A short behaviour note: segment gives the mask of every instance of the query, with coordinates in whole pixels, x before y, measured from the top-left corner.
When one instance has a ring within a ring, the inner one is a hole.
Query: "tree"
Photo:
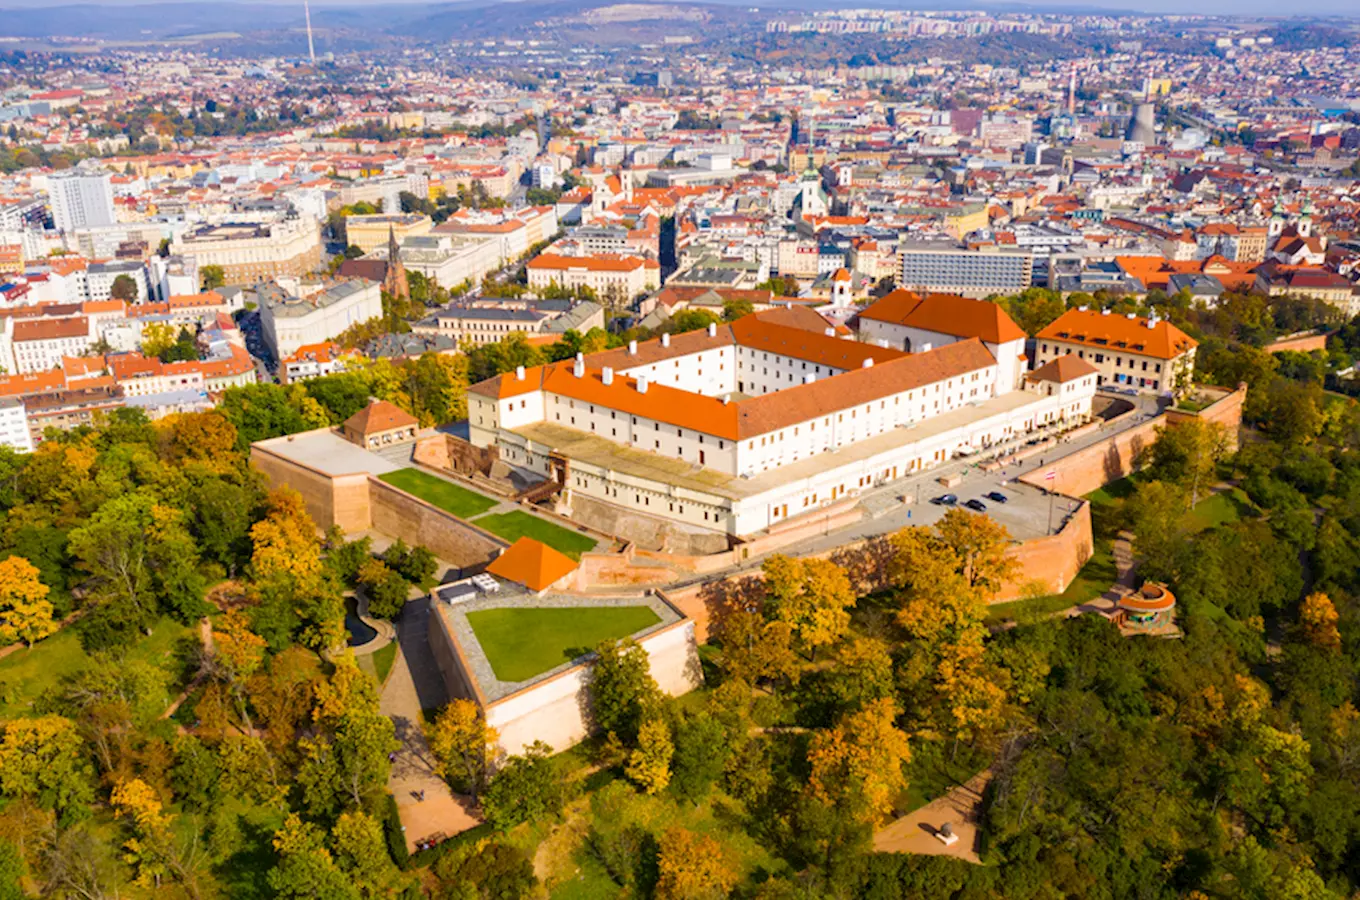
[[[408,598],[409,588],[407,581],[399,574],[377,559],[369,559],[362,564],[358,573],[358,581],[364,588],[369,600],[368,613],[375,617],[389,620],[397,617],[402,611]]]
[[[29,798],[41,808],[62,811],[88,804],[93,798],[91,781],[92,773],[86,759],[85,749],[73,721],[59,716],[13,719],[3,724],[3,736],[0,740],[0,791],[8,796]]]
[[[1299,617],[1299,628],[1304,640],[1315,647],[1330,651],[1339,651],[1341,647],[1341,637],[1337,625],[1339,617],[1336,608],[1326,593],[1315,592],[1308,595],[1301,603]]]
[[[660,691],[650,672],[648,653],[630,638],[623,641],[605,641],[595,648],[596,660],[592,667],[589,685],[592,716],[595,724],[602,732],[615,734],[627,744],[633,743],[643,721],[656,707],[660,699]]]
[[[221,287],[225,284],[225,273],[223,267],[216,265],[205,265],[200,271],[202,282],[202,287],[204,291],[211,291]]]
[[[670,765],[675,751],[669,728],[663,720],[655,718],[643,723],[638,731],[637,746],[630,754],[624,773],[647,794],[655,794],[665,789],[671,778]]]
[[[141,350],[146,357],[160,357],[173,347],[177,338],[177,334],[171,325],[161,322],[152,322],[143,327],[140,342]]]
[[[941,541],[953,551],[957,561],[957,570],[971,586],[987,594],[995,595],[1019,568],[1019,563],[1007,554],[1011,538],[1006,527],[989,516],[953,508],[934,526]]]
[[[454,784],[457,790],[477,796],[483,788],[496,755],[498,736],[497,731],[487,725],[477,705],[472,701],[460,698],[452,701],[441,710],[427,731],[431,751],[438,763],[438,772]]]
[[[752,684],[765,679],[773,681],[797,680],[800,669],[799,657],[793,647],[793,630],[789,623],[781,621],[767,621],[760,612],[740,610],[724,617],[721,627],[722,657],[723,664],[729,677]]]
[[[775,554],[762,565],[767,593],[766,608],[767,616],[790,626],[798,640],[814,659],[817,648],[836,642],[846,633],[850,623],[849,607],[853,606],[856,598],[845,571],[830,561],[816,558],[797,559]]]
[[[24,900],[25,894],[22,884],[25,869],[23,857],[18,848],[8,840],[0,839],[0,900]]]
[[[342,814],[338,819],[332,833],[334,858],[338,868],[353,880],[363,898],[377,898],[394,896],[403,879],[387,850],[381,825],[377,819],[361,810]]]
[[[1216,470],[1219,463],[1227,454],[1229,447],[1229,435],[1225,425],[1194,417],[1174,426],[1159,428],[1155,442],[1146,451],[1140,464],[1146,467],[1148,476],[1153,479],[1173,483],[1190,492],[1190,506],[1199,503],[1200,491],[1207,489],[1216,481]]]
[[[686,719],[676,731],[674,738],[674,751],[670,787],[677,795],[685,797],[697,804],[707,795],[714,784],[721,778],[732,755],[732,740],[723,723],[713,716],[701,715]]]
[[[360,894],[349,878],[335,863],[330,852],[325,848],[322,834],[315,826],[303,821],[296,813],[292,813],[274,837],[273,845],[279,857],[279,863],[268,873],[267,882],[280,900],[360,900]]]
[[[252,443],[274,437],[306,431],[307,423],[301,411],[294,405],[286,388],[275,384],[253,384],[248,386],[230,388],[225,391],[218,409],[237,429],[239,446],[244,451]]]
[[[39,570],[22,557],[11,556],[0,562],[0,644],[9,644],[20,640],[30,647],[37,641],[55,632],[58,625],[53,619],[53,607],[47,598],[51,590],[39,581]]]
[[[898,712],[893,702],[886,698],[869,703],[864,709],[846,716],[832,729],[815,734],[809,746],[808,758],[811,768],[809,784],[814,796],[822,802],[847,808],[859,820],[871,825],[879,823],[891,810],[894,799],[907,786],[902,767],[910,758],[908,737],[893,725]]]
[[[120,274],[114,279],[110,288],[110,295],[113,299],[131,303],[135,302],[139,296],[137,283],[132,277],[126,274]]]
[[[661,835],[658,844],[658,864],[659,874],[655,894],[658,900],[720,900],[729,896],[738,883],[738,874],[727,849],[711,836],[697,834],[677,825],[668,829]]]
[[[1125,512],[1129,528],[1134,536],[1134,549],[1140,559],[1144,576],[1161,581],[1177,581],[1183,570],[1190,547],[1187,541],[1187,495],[1179,486],[1157,481],[1143,483],[1134,495],[1126,501]]]
[[[510,756],[492,779],[481,799],[486,821],[499,830],[507,830],[522,822],[529,821],[538,822],[558,816],[566,800],[566,791],[555,763],[551,758],[552,748],[540,741],[535,741],[522,756]]]
[[[124,860],[136,866],[138,884],[147,887],[159,887],[162,879],[172,872],[170,825],[156,791],[142,780],[134,778],[117,783],[112,791],[110,800],[117,817],[129,819],[131,835],[124,845]]]

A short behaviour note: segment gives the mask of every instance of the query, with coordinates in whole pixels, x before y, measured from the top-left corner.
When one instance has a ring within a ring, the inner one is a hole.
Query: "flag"
[[[1056,470],[1049,470],[1044,476],[1045,481],[1051,481],[1055,480],[1057,475]]]

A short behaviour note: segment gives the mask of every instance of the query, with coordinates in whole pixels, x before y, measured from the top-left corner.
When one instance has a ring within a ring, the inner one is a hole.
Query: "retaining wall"
[[[491,562],[507,544],[499,538],[377,478],[370,476],[367,480],[373,528],[389,536],[402,539],[411,545],[423,544],[437,556],[460,567],[464,572],[481,569]]]
[[[348,533],[360,532],[372,528],[372,521],[369,492],[369,475],[361,473],[332,476],[310,467],[285,458],[257,444],[251,447],[251,463],[267,477],[272,486],[288,486],[300,494],[313,521],[323,530],[337,524]]]

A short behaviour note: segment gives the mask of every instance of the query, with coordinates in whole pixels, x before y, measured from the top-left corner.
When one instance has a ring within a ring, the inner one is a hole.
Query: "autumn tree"
[[[882,821],[891,810],[894,800],[907,786],[902,768],[910,759],[908,737],[894,725],[899,711],[891,699],[875,700],[861,710],[844,716],[834,728],[814,734],[808,750],[808,760],[810,765],[809,788],[819,801],[849,809],[856,819],[872,825]]]
[[[305,822],[295,813],[289,815],[283,826],[274,836],[273,845],[280,861],[268,874],[267,882],[280,900],[360,900],[360,893],[350,878],[342,871],[325,845],[323,834],[316,826]]]
[[[498,736],[496,730],[488,726],[477,705],[470,700],[458,698],[453,700],[440,711],[426,731],[431,751],[438,762],[440,774],[454,783],[458,790],[477,796],[484,786],[495,759]]]
[[[143,327],[140,341],[143,354],[148,357],[158,357],[169,350],[175,343],[177,336],[175,329],[169,324],[162,322],[151,322]]]
[[[51,589],[39,581],[39,570],[23,557],[11,556],[0,562],[0,645],[21,641],[28,646],[56,631],[58,625],[53,619],[53,606],[47,599]]]
[[[1337,610],[1327,594],[1320,592],[1315,592],[1308,595],[1302,602],[1300,607],[1298,627],[1303,639],[1314,647],[1329,651],[1339,651],[1341,647],[1341,637],[1337,625],[1339,618]]]
[[[674,748],[669,727],[662,719],[654,718],[643,723],[639,729],[636,748],[630,753],[624,773],[647,794],[655,794],[665,789],[671,778],[670,769]]]
[[[799,642],[814,659],[817,648],[834,643],[843,637],[850,625],[849,608],[855,604],[855,594],[844,569],[827,560],[816,558],[797,559],[775,554],[762,565],[767,593],[765,608],[768,618],[788,625]]]
[[[592,714],[596,725],[604,734],[613,733],[630,745],[635,740],[642,722],[660,701],[661,693],[650,672],[650,662],[647,652],[632,639],[621,641],[605,641],[595,648],[596,660],[591,669],[589,688]]]
[[[1019,562],[1008,554],[1011,537],[1006,527],[990,516],[952,507],[934,527],[935,532],[941,542],[953,551],[958,572],[969,585],[990,596],[994,596],[1019,569]]]
[[[41,808],[62,811],[86,805],[93,799],[90,767],[86,761],[86,753],[75,722],[62,716],[49,716],[13,719],[3,724],[3,735],[0,739],[0,791],[12,798],[22,797],[33,801]]]
[[[657,856],[659,874],[654,895],[660,900],[722,900],[730,895],[739,880],[735,864],[726,848],[711,836],[698,834],[678,826],[667,829],[659,838]]]
[[[333,856],[337,867],[350,878],[364,898],[379,898],[396,896],[406,879],[394,864],[386,846],[381,824],[376,818],[362,811],[343,813],[338,819],[332,832]]]
[[[788,622],[766,620],[762,613],[740,610],[726,616],[723,621],[721,635],[724,667],[730,677],[752,684],[763,681],[780,682],[797,680],[800,669],[800,660],[793,646],[793,629]]]

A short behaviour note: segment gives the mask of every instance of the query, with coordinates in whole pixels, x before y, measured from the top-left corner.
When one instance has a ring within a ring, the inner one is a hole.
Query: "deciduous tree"
[[[659,875],[655,894],[658,900],[720,900],[729,896],[737,884],[738,875],[729,851],[711,836],[697,834],[677,825],[666,830],[658,841],[658,863]]]
[[[775,554],[762,565],[767,593],[766,613],[769,618],[789,625],[800,644],[815,658],[817,648],[834,643],[843,637],[850,625],[849,609],[856,602],[854,591],[844,570],[830,561],[816,558],[798,559]]]
[[[0,645],[21,641],[31,647],[33,643],[55,632],[58,626],[53,619],[53,606],[48,600],[50,589],[39,581],[39,570],[22,557],[10,556],[0,562]]]
[[[459,790],[470,793],[475,797],[483,788],[496,753],[497,731],[487,725],[476,704],[469,700],[459,698],[452,701],[441,710],[427,730],[431,750],[439,764],[440,773],[455,784]]]
[[[595,648],[596,660],[592,667],[589,685],[592,713],[595,723],[602,732],[615,734],[625,742],[631,743],[636,739],[641,723],[656,706],[660,698],[660,691],[650,673],[650,662],[646,651],[630,639],[622,641],[605,641]]]
[[[910,758],[908,737],[894,725],[898,710],[890,699],[881,699],[868,704],[864,709],[846,716],[833,728],[814,735],[807,752],[810,766],[809,785],[814,795],[823,802],[847,808],[858,820],[872,825],[882,820],[891,809],[895,796],[907,787],[902,767]]]
[[[674,749],[669,727],[662,719],[654,718],[643,723],[638,731],[637,746],[630,754],[624,773],[647,794],[655,794],[665,789],[671,778],[670,767]]]

